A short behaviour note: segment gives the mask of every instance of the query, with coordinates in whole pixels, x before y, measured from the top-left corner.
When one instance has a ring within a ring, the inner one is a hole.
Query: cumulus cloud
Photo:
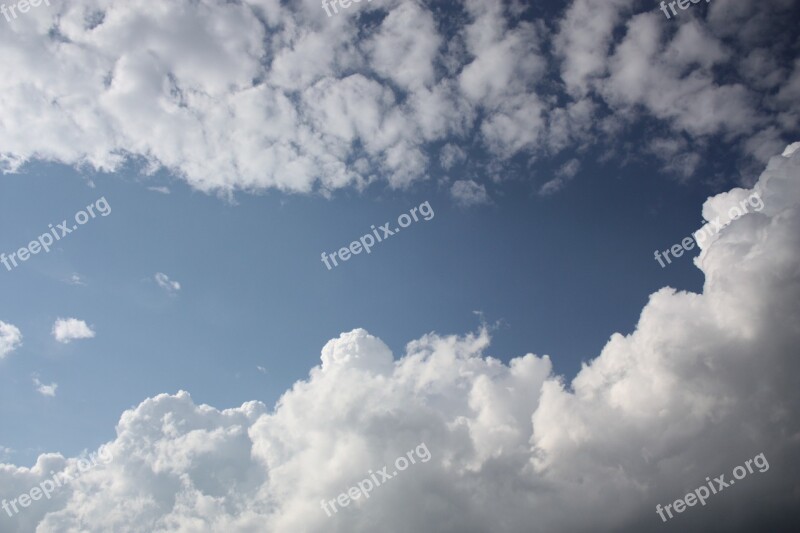
[[[174,294],[180,290],[181,286],[179,282],[172,280],[164,273],[159,272],[154,275],[155,282],[169,294]]]
[[[702,294],[664,288],[651,295],[632,334],[613,334],[598,356],[589,360],[570,383],[555,373],[549,356],[529,353],[503,363],[490,354],[490,333],[485,329],[462,336],[431,333],[409,343],[398,359],[381,340],[358,328],[326,343],[318,365],[286,392],[271,410],[258,401],[223,410],[195,403],[187,392],[153,397],[121,415],[115,439],[102,447],[118,460],[82,476],[54,497],[4,522],[14,531],[119,531],[285,531],[336,532],[371,531],[504,532],[673,531],[791,532],[798,519],[800,487],[795,474],[800,463],[800,391],[797,387],[800,310],[800,150],[773,158],[751,191],[738,188],[709,199],[702,210],[705,220],[714,219],[754,191],[763,199],[764,207],[734,220],[704,243],[695,263],[706,276]],[[424,441],[433,459],[374,489],[369,499],[360,498],[329,518],[320,505]],[[772,468],[749,476],[714,496],[708,505],[688,508],[665,526],[655,513],[655,505],[670,503],[705,483],[706,477],[725,474],[762,452]],[[45,453],[31,469],[0,464],[0,498],[14,498],[54,472],[75,467],[73,460]]]
[[[21,331],[15,326],[6,322],[0,321],[0,361],[21,345],[22,339]]]
[[[66,319],[58,318],[54,324],[52,330],[52,334],[57,342],[65,344],[75,340],[91,338],[95,337],[95,332],[89,327],[85,321],[74,318],[70,318]]]
[[[453,199],[460,205],[466,207],[477,205],[486,204],[490,202],[485,186],[473,180],[457,180],[452,185],[450,189],[450,193]]]
[[[58,384],[56,383],[51,383],[50,385],[46,385],[39,380],[35,375],[33,378],[33,382],[36,387],[37,392],[44,396],[55,397]]]
[[[535,158],[550,157],[571,146],[607,143],[609,123],[621,133],[654,120],[673,135],[688,134],[695,142],[719,135],[741,143],[748,155],[765,161],[776,143],[800,126],[796,103],[800,88],[800,66],[787,39],[771,39],[776,29],[790,33],[791,3],[784,0],[714,0],[707,16],[682,17],[666,24],[657,8],[640,11],[633,0],[575,0],[549,19],[536,19],[524,5],[468,1],[439,9],[420,2],[370,2],[331,18],[314,2],[175,0],[154,11],[146,0],[68,0],[40,7],[9,23],[0,38],[1,65],[0,170],[15,173],[28,161],[40,159],[112,171],[134,160],[147,175],[166,169],[198,190],[226,194],[267,189],[328,194],[345,187],[363,188],[377,181],[401,188],[428,177],[435,147],[475,142],[497,166],[520,154]],[[770,130],[770,149],[740,141],[761,130]],[[460,157],[451,150],[439,158],[445,168]]]

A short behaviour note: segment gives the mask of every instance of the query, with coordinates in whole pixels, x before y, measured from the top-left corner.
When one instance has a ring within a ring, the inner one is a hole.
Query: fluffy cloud
[[[637,13],[633,0],[575,0],[548,19],[536,19],[530,6],[469,0],[440,10],[419,2],[386,1],[365,3],[329,19],[318,2],[175,0],[155,10],[145,0],[68,0],[37,8],[8,23],[0,38],[0,122],[0,171],[18,171],[26,161],[41,159],[107,170],[118,169],[128,159],[138,162],[146,174],[165,168],[202,191],[223,193],[268,189],[329,194],[346,186],[361,189],[376,181],[402,188],[426,177],[438,145],[482,147],[493,165],[502,165],[513,156],[550,157],[572,145],[606,145],[611,124],[617,136],[653,120],[673,135],[685,133],[699,146],[718,136],[740,141],[747,154],[765,161],[787,134],[800,128],[796,103],[800,88],[800,61],[793,61],[792,41],[771,37],[791,34],[791,0],[714,0],[705,19],[697,8],[692,15],[667,22],[656,8]],[[687,160],[673,168],[683,174],[696,163]],[[741,140],[767,130],[758,144]],[[454,161],[452,148],[440,159],[445,166]]]
[[[452,185],[450,189],[450,194],[458,204],[466,207],[484,204],[491,202],[483,184],[480,184],[473,180],[457,180]]]
[[[677,531],[795,531],[800,488],[795,473],[800,463],[800,391],[797,387],[800,310],[800,149],[772,159],[755,186],[765,207],[735,220],[707,241],[695,261],[706,277],[701,295],[665,288],[651,295],[632,334],[613,334],[599,355],[587,363],[570,383],[554,373],[549,356],[530,353],[503,363],[489,354],[490,336],[485,329],[463,336],[427,335],[409,344],[397,360],[382,341],[358,328],[326,343],[320,364],[282,396],[273,410],[256,401],[226,411],[195,403],[187,392],[153,397],[121,415],[116,438],[102,448],[118,459],[86,474],[52,498],[4,521],[4,531],[102,531],[270,531],[349,532],[358,531],[517,532],[650,531],[662,527]],[[712,496],[707,505],[688,508],[664,527],[655,511],[656,504],[668,504],[704,483],[707,476],[725,474],[761,452],[772,466]],[[328,518],[320,505],[422,442],[433,456]],[[0,498],[14,498],[57,471],[74,468],[74,461],[46,453],[31,469],[0,464]],[[752,192],[736,189],[707,200],[702,215],[710,222]]]
[[[46,385],[39,380],[38,377],[33,377],[33,382],[36,387],[37,392],[44,396],[55,397],[58,384],[56,383],[51,383],[50,385]]]
[[[89,327],[85,321],[72,318],[64,319],[58,318],[54,324],[52,330],[52,334],[56,341],[67,344],[73,340],[92,338],[95,336],[95,332]]]
[[[4,358],[18,347],[22,341],[22,335],[20,330],[15,326],[6,322],[0,321],[0,361]]]

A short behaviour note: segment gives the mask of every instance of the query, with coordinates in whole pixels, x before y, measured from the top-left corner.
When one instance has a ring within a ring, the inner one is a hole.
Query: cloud
[[[95,332],[87,325],[85,321],[72,318],[64,319],[58,318],[54,324],[52,330],[52,334],[56,341],[67,344],[73,340],[92,338],[95,337]]]
[[[452,185],[450,189],[451,195],[459,205],[466,207],[490,203],[490,199],[483,184],[480,184],[473,180],[457,180]]]
[[[657,137],[651,139],[648,144],[646,150],[661,161],[663,165],[662,171],[677,175],[679,178],[686,179],[690,177],[701,163],[701,157],[696,153],[691,151],[686,140],[680,137]]]
[[[22,335],[20,330],[15,326],[6,322],[0,321],[0,361],[21,345],[22,341]]]
[[[179,282],[170,280],[170,278],[164,273],[159,272],[155,274],[154,278],[159,287],[165,290],[170,295],[174,294],[180,290],[181,286]]]
[[[440,165],[444,170],[448,170],[455,165],[462,163],[466,160],[466,153],[459,147],[453,144],[448,143],[441,148],[440,155]]]
[[[86,284],[82,279],[79,274],[75,273],[74,274],[73,273],[68,281],[69,284],[79,286],[85,286]]]
[[[58,384],[56,383],[52,383],[48,385],[43,384],[37,377],[33,377],[33,382],[36,387],[37,392],[44,396],[55,397]]]
[[[490,354],[490,334],[485,328],[463,336],[431,333],[409,343],[396,360],[387,345],[361,328],[342,334],[323,346],[320,364],[282,396],[273,409],[254,401],[224,411],[195,403],[187,392],[158,395],[123,413],[116,429],[116,438],[102,448],[118,459],[104,468],[90,471],[53,498],[6,521],[8,531],[89,531],[294,531],[325,532],[381,531],[520,532],[651,531],[666,526],[676,531],[792,532],[798,518],[800,488],[795,474],[800,463],[800,391],[795,383],[800,367],[795,348],[800,342],[800,151],[773,158],[753,188],[765,202],[762,210],[737,218],[706,242],[694,262],[706,276],[702,294],[664,288],[651,295],[632,334],[613,334],[598,356],[588,361],[570,383],[554,372],[549,356],[529,353],[503,363]],[[329,519],[320,505],[422,442],[430,449],[432,460],[376,488],[369,499],[358,499]],[[713,504],[691,507],[662,527],[654,506],[671,502],[722,473],[730,481],[732,469],[763,452],[772,469],[754,473],[712,497]],[[12,498],[75,461],[45,453],[31,469],[0,464],[0,498]],[[707,200],[702,215],[709,221],[752,193],[737,188]]]
[[[0,462],[4,462],[7,460],[9,460],[14,451],[12,448],[5,447],[1,445],[0,446]]]
[[[693,147],[718,135],[742,146],[741,156],[767,160],[771,148],[800,125],[795,103],[800,92],[800,61],[795,61],[790,39],[769,39],[778,32],[791,32],[791,1],[715,0],[705,18],[698,14],[666,24],[658,10],[627,0],[575,0],[547,19],[536,19],[525,5],[468,1],[439,10],[417,2],[363,2],[359,10],[328,18],[317,3],[262,0],[231,2],[177,0],[154,12],[144,0],[109,0],[100,10],[92,0],[65,0],[10,23],[0,39],[4,103],[0,108],[0,171],[17,173],[26,162],[38,159],[114,172],[130,161],[150,176],[163,168],[198,190],[223,194],[267,189],[328,195],[342,188],[362,189],[376,182],[400,189],[428,177],[437,146],[472,144],[500,169],[514,156],[546,160],[573,146],[602,146],[646,124],[657,123],[669,136],[689,135]],[[762,129],[772,132],[761,144],[744,142]],[[685,161],[676,171],[685,173],[693,161]],[[443,167],[458,160],[442,154]]]
[[[162,194],[167,195],[171,193],[170,189],[168,187],[164,186],[148,186],[147,189],[148,190]]]
[[[556,177],[550,180],[541,186],[539,192],[541,196],[551,195],[563,189],[570,180],[577,174],[580,169],[580,161],[574,158],[565,163],[554,171]]]

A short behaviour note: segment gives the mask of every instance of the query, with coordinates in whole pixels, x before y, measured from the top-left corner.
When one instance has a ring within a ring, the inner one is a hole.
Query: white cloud
[[[440,154],[440,166],[447,171],[455,165],[463,163],[466,159],[466,154],[459,146],[449,143],[442,147]]]
[[[539,192],[540,196],[546,196],[554,194],[563,189],[566,185],[577,173],[580,169],[580,161],[574,158],[573,158],[556,169],[554,173],[556,177],[550,180],[541,186]]]
[[[54,324],[52,330],[52,334],[57,341],[65,344],[75,340],[91,338],[95,337],[95,332],[89,327],[85,321],[72,318],[64,319],[58,318]]]
[[[565,163],[556,170],[556,175],[567,178],[572,178],[577,174],[581,167],[580,160],[573,158]]]
[[[55,397],[58,384],[54,382],[49,385],[43,384],[37,377],[33,377],[33,382],[36,387],[37,392],[44,396]]]
[[[736,140],[772,126],[780,137],[797,129],[800,63],[780,59],[793,51],[788,39],[764,41],[763,36],[785,18],[792,2],[781,0],[714,1],[708,18],[690,17],[667,25],[656,8],[637,14],[633,0],[574,0],[554,19],[530,21],[519,17],[525,6],[471,0],[453,8],[459,16],[416,2],[385,1],[362,4],[358,10],[328,18],[317,3],[258,0],[242,3],[176,0],[155,11],[143,0],[109,0],[100,11],[93,0],[65,0],[10,23],[0,39],[2,94],[0,171],[18,171],[27,160],[41,159],[111,171],[122,167],[128,156],[150,175],[163,168],[202,191],[225,193],[271,189],[329,194],[344,187],[362,188],[377,180],[402,188],[429,175],[432,145],[476,139],[497,165],[520,153],[540,158],[580,144],[604,144],[602,121],[616,120],[623,133],[638,119],[655,119],[676,135],[684,131],[694,139],[720,134]],[[758,145],[749,154],[763,160],[767,149]],[[741,73],[741,80],[731,80],[728,71]]]
[[[730,481],[732,469],[762,452],[771,467],[711,496],[708,505],[689,508],[669,524],[677,531],[791,531],[797,519],[800,391],[795,383],[800,367],[795,348],[800,342],[800,153],[773,158],[755,186],[765,207],[733,221],[705,244],[695,262],[706,276],[702,294],[664,288],[651,295],[632,334],[613,334],[600,354],[586,363],[570,384],[554,373],[549,356],[530,353],[503,363],[489,355],[490,337],[486,330],[463,336],[428,334],[410,344],[397,360],[383,342],[358,328],[326,343],[319,365],[283,395],[272,411],[259,401],[224,410],[196,404],[186,392],[153,397],[121,415],[115,439],[103,448],[117,459],[102,469],[89,471],[56,497],[6,521],[8,531],[110,531],[288,531],[325,532],[381,531],[497,532],[510,533],[609,531],[632,533],[663,528],[654,506],[671,502],[722,473]],[[358,499],[329,519],[320,505],[421,442],[425,442],[433,459],[375,489],[368,500]],[[74,461],[53,454],[40,456],[34,468],[0,466],[0,498],[13,498]],[[714,218],[751,192],[737,188],[707,200],[702,215]]]
[[[541,186],[539,190],[539,195],[544,196],[552,195],[561,190],[562,190],[565,185],[565,178],[557,177],[548,181]]]
[[[663,164],[663,171],[673,174],[684,180],[692,176],[701,162],[701,158],[699,154],[691,151],[687,142],[683,138],[679,137],[670,138],[666,137],[657,137],[650,140],[647,146],[646,150],[661,161]]]
[[[154,278],[159,287],[160,287],[170,294],[174,294],[182,288],[179,282],[171,280],[166,274],[159,272],[154,275]]]
[[[0,361],[21,345],[22,339],[21,331],[15,326],[6,322],[0,321]]]
[[[69,284],[79,286],[85,286],[86,284],[82,279],[79,274],[75,273],[73,274],[72,274],[68,282]]]
[[[148,186],[147,189],[151,191],[166,195],[170,194],[171,192],[169,188],[165,186]]]
[[[0,462],[4,462],[10,459],[11,455],[15,452],[12,448],[5,447],[1,445],[0,446]]]
[[[458,204],[467,207],[477,205],[488,204],[490,200],[484,185],[478,183],[473,180],[457,180],[452,185],[450,189],[451,195]]]

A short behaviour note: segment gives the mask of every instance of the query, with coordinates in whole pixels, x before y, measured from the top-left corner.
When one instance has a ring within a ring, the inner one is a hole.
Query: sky
[[[565,3],[393,1],[357,2],[330,15],[315,1],[168,2],[68,0],[0,18],[0,254],[0,307],[0,500],[16,504],[0,512],[0,531],[374,531],[636,531],[647,530],[792,531],[800,523],[796,472],[800,454],[796,363],[800,197],[800,41],[797,4],[788,0],[700,2],[667,19],[655,2],[580,0]],[[773,465],[704,504],[678,513],[677,499],[759,454]],[[424,443],[431,455],[370,496],[335,498],[363,478]],[[387,224],[396,234],[330,269],[322,259]],[[702,228],[709,236],[662,268],[657,257]],[[30,492],[60,473],[77,478],[43,499]],[[402,214],[420,214],[397,232]],[[86,470],[82,459],[111,458]],[[657,510],[672,503],[674,518]]]

